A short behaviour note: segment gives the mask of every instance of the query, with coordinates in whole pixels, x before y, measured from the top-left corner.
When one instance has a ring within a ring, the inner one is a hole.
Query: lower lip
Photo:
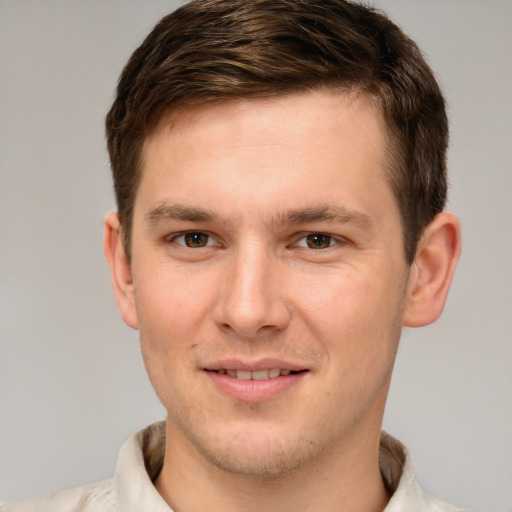
[[[205,371],[206,375],[210,378],[218,390],[225,395],[235,400],[249,402],[262,402],[271,399],[284,392],[293,389],[304,377],[309,372],[301,372],[295,373],[285,376],[259,380],[244,380],[235,378],[225,374],[220,374],[214,371]]]

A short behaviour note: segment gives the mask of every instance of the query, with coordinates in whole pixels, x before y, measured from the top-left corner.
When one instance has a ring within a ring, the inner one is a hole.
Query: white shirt
[[[85,486],[58,492],[41,497],[25,500],[0,507],[1,512],[165,512],[173,511],[160,495],[152,483],[163,463],[165,440],[165,424],[161,422],[149,426],[131,436],[122,446],[113,479]],[[456,507],[423,493],[415,479],[413,460],[408,450],[397,440],[383,431],[381,438],[380,455],[380,468],[385,483],[392,496],[384,512],[462,512]]]

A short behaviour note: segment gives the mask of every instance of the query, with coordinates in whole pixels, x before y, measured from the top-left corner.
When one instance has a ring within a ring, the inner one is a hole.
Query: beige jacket
[[[41,497],[25,500],[0,507],[1,512],[165,512],[173,512],[153,486],[152,480],[157,474],[163,461],[165,437],[164,422],[151,425],[131,436],[122,446],[116,470],[113,479],[77,488],[61,491]],[[394,438],[383,432],[381,439],[380,456],[381,472],[388,489],[394,494],[384,512],[462,512],[450,504],[434,498],[422,492],[414,477],[414,464],[408,450]]]

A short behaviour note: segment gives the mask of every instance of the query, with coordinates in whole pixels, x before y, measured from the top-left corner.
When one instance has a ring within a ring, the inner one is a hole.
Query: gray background
[[[0,501],[11,500],[107,478],[112,474],[119,446],[131,432],[165,416],[148,383],[139,353],[137,333],[124,326],[118,317],[101,248],[102,217],[114,207],[102,125],[122,65],[156,21],[175,6],[177,2],[132,0],[86,1],[52,0],[0,0]],[[450,207],[462,220],[464,250],[444,315],[436,325],[404,333],[385,419],[385,428],[408,444],[416,458],[419,481],[426,490],[472,510],[484,512],[512,511],[512,357],[511,336],[512,286],[511,179],[512,3],[505,0],[384,0],[385,10],[422,46],[438,76],[448,99],[452,133],[449,159],[452,185]]]

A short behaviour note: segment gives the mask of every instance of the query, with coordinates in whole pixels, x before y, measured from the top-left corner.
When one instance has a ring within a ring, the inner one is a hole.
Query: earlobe
[[[427,325],[435,321],[442,313],[460,253],[461,244],[460,237],[460,225],[458,220],[452,213],[442,212],[436,216],[426,229],[419,242],[414,263],[410,275],[407,300],[403,321],[404,326],[415,327]]]
[[[118,216],[116,212],[111,212],[105,217],[104,228],[103,248],[109,267],[115,296],[120,312],[121,316],[126,324],[135,329],[138,329],[137,314],[135,304],[134,288],[130,263],[125,252],[122,241],[121,225]]]

